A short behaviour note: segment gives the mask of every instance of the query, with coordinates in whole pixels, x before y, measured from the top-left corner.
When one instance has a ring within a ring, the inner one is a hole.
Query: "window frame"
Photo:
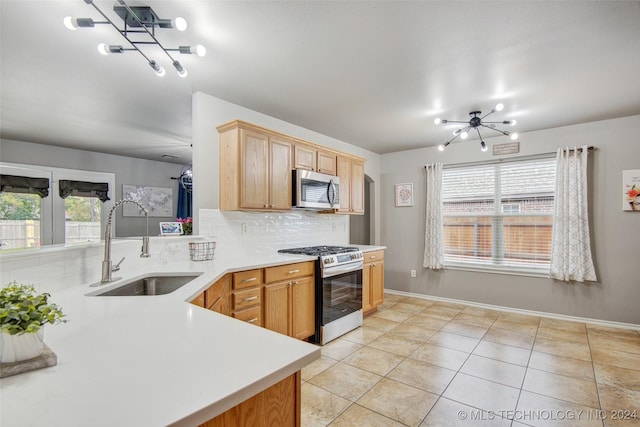
[[[461,164],[452,164],[443,166],[444,172],[448,169],[457,169],[488,166],[495,167],[494,171],[497,181],[494,185],[493,195],[486,198],[492,200],[493,206],[493,213],[489,214],[467,215],[471,218],[491,218],[491,232],[492,258],[487,262],[480,260],[467,262],[459,260],[453,260],[445,254],[444,259],[445,267],[449,269],[479,272],[487,272],[501,274],[540,277],[548,277],[549,264],[543,264],[539,266],[532,265],[500,264],[495,262],[495,255],[496,248],[501,248],[500,260],[504,255],[504,242],[500,241],[504,234],[504,219],[518,216],[527,217],[542,216],[551,218],[552,224],[554,214],[553,210],[549,213],[536,213],[532,212],[523,214],[521,205],[518,213],[503,213],[502,209],[504,196],[501,192],[501,186],[498,179],[500,174],[500,165],[516,164],[539,160],[552,160],[556,157],[553,152],[541,155],[528,156],[506,159],[501,159],[485,162],[473,162]],[[444,210],[444,205],[446,201],[443,196],[443,228],[445,227],[445,217],[460,217],[464,215],[445,215]],[[552,195],[555,204],[555,184]],[[443,188],[444,186],[444,175],[443,177]]]

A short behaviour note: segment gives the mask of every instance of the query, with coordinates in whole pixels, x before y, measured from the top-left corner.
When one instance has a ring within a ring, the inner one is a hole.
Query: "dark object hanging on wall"
[[[35,178],[19,176],[7,175],[2,174],[0,177],[0,193],[5,192],[21,193],[36,194],[43,198],[48,196],[49,192],[49,178]]]
[[[108,183],[97,183],[80,181],[66,180],[59,180],[59,195],[63,199],[71,195],[85,197],[97,197],[101,202],[105,202],[110,199],[108,196]]]

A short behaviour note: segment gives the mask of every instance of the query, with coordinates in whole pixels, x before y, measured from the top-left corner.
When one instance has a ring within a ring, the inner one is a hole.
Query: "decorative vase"
[[[0,363],[13,363],[33,358],[38,356],[43,352],[44,346],[43,336],[45,327],[41,327],[37,333],[27,333],[11,335],[5,332],[0,332]]]

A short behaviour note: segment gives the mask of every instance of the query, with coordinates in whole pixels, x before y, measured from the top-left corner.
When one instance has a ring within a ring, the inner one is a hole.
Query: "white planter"
[[[4,332],[0,332],[0,363],[12,363],[33,358],[41,354],[44,347],[43,336],[45,327],[41,327],[39,331],[35,333],[27,333],[12,335]]]

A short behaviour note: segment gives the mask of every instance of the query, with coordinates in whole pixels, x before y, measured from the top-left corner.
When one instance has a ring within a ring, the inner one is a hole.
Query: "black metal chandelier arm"
[[[144,24],[127,4],[122,0],[117,0],[131,15],[163,51],[169,58],[174,64],[176,61],[172,56],[162,45],[157,39],[153,33],[149,31],[147,27]]]
[[[493,109],[491,110],[486,114],[484,116],[480,117],[480,121],[481,120],[496,112],[496,111],[497,110]]]
[[[475,128],[476,132],[477,131],[480,141],[483,142],[483,141],[482,137],[478,128]]]
[[[462,121],[450,120],[442,119],[442,122],[440,122],[444,124],[453,123],[458,123],[469,124],[469,121]]]
[[[147,61],[148,62],[152,61],[135,45],[133,41],[129,39],[123,31],[119,28],[103,13],[101,9],[96,6],[93,2],[91,2],[87,4],[91,4],[107,21],[108,22],[104,22],[109,24],[129,42],[133,48],[134,49],[124,49],[127,50],[134,50],[141,54]]]
[[[488,129],[501,133],[506,136],[509,136],[510,134],[509,132],[505,131],[495,128],[488,126],[487,126],[484,124],[480,124],[480,126],[481,126]]]

